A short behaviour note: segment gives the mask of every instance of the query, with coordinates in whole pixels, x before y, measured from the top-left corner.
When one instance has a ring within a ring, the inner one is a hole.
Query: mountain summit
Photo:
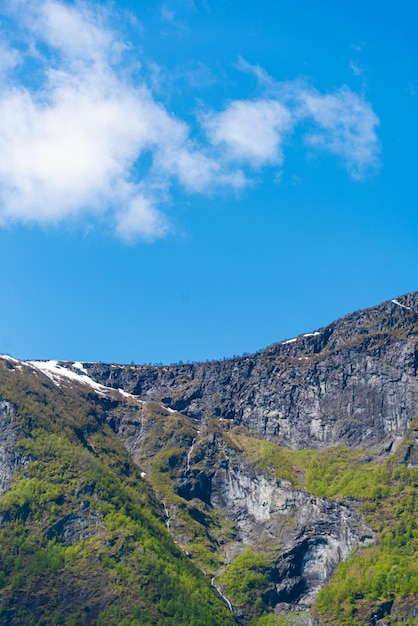
[[[21,361],[8,356],[0,357],[0,624],[218,625],[269,626],[276,624],[347,625],[418,624],[417,516],[418,460],[418,293],[411,293],[347,316],[326,327],[271,346],[255,354],[221,361],[171,366],[144,366],[48,361]]]
[[[203,421],[212,415],[253,429],[265,437],[280,441],[294,448],[319,448],[340,444],[363,448],[404,435],[418,411],[418,293],[412,293],[374,307],[351,314],[326,327],[271,346],[253,355],[228,360],[166,367],[128,366],[85,364],[86,369],[95,380],[111,387],[122,388],[144,399],[160,401],[193,418]]]

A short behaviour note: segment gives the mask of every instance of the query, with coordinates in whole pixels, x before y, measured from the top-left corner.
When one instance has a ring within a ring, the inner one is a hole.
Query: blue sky
[[[0,10],[0,242],[1,277],[0,350],[21,358],[88,360],[147,363],[213,359],[258,350],[267,345],[318,328],[347,313],[417,289],[418,250],[417,171],[418,122],[417,6],[414,1],[289,2],[206,0],[72,2],[52,0],[5,0]]]

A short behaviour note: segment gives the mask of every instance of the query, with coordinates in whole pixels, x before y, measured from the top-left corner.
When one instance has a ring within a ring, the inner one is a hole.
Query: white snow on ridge
[[[60,379],[65,378],[82,384],[86,384],[93,388],[97,392],[102,394],[107,392],[109,388],[99,384],[84,373],[80,374],[75,372],[60,364],[54,360],[48,361],[28,361],[27,364],[42,372],[47,376],[55,383],[59,385]]]
[[[321,334],[319,331],[315,331],[313,332],[304,334],[297,337],[281,342],[281,345],[284,345],[296,342],[296,341],[302,337],[310,337],[317,336]]]
[[[406,306],[401,303],[395,299],[394,298],[391,302],[402,308],[413,311],[412,310],[411,307]]]
[[[118,388],[117,391],[123,396],[127,398],[136,400],[137,402],[144,403],[144,401],[140,399],[137,395],[131,394],[125,391],[121,388]],[[111,389],[106,387],[105,387],[107,389]]]
[[[65,379],[89,386],[99,394],[104,395],[110,392],[118,392],[123,398],[132,399],[143,405],[145,401],[140,399],[137,395],[131,394],[125,391],[121,388],[116,389],[112,387],[108,387],[100,384],[88,376],[86,371],[81,363],[77,362],[69,362],[61,363],[55,360],[43,361],[22,361],[8,355],[0,355],[0,359],[8,360],[19,364],[17,367],[21,368],[23,366],[31,367],[41,372],[49,378],[57,385],[59,386],[63,379]],[[177,413],[174,409],[161,405],[165,409],[171,413]],[[71,368],[78,369],[77,373]]]
[[[72,367],[79,370],[84,374],[87,375],[87,372],[84,367],[82,363],[80,362],[73,362]]]
[[[21,362],[17,359],[6,354],[2,354],[1,353],[0,358],[4,360],[8,360],[16,363],[20,363]]]

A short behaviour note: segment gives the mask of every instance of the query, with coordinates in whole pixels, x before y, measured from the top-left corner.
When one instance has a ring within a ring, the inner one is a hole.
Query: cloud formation
[[[207,115],[204,124],[211,144],[219,146],[223,144],[226,149],[225,157],[235,161],[247,163],[252,166],[257,167],[269,164],[281,165],[283,160],[282,143],[285,136],[294,124],[292,113],[276,100],[266,99],[234,101],[222,112],[218,114]]]
[[[167,187],[175,177],[187,191],[201,192],[213,183],[215,176],[230,185],[242,184],[240,177],[221,171],[218,163],[193,146],[187,125],[166,111],[162,105],[158,104],[145,84],[135,85],[129,75],[118,64],[124,47],[110,30],[97,26],[100,20],[86,5],[72,6],[48,0],[35,8],[29,2],[25,27],[38,45],[49,46],[40,61],[44,77],[39,88],[35,89],[4,79],[0,99],[0,152],[5,156],[0,161],[0,220],[2,224],[15,221],[42,223],[58,223],[64,219],[87,214],[106,215],[111,213],[118,234],[129,241],[141,237],[152,240],[163,235],[169,226],[157,206],[164,194],[155,190]],[[142,180],[135,179],[135,166],[142,155],[152,154],[153,164]],[[8,49],[9,67],[18,52]]]
[[[15,222],[46,224],[56,224],[69,219],[94,218],[112,222],[117,235],[130,243],[139,238],[152,240],[164,235],[170,229],[163,210],[173,184],[179,184],[185,193],[210,193],[219,188],[240,189],[250,182],[251,171],[267,166],[283,166],[285,144],[301,120],[310,124],[304,140],[312,148],[329,151],[342,159],[351,176],[359,178],[378,165],[377,118],[369,104],[346,87],[326,96],[296,83],[280,84],[257,99],[232,101],[221,111],[207,111],[195,121],[202,139],[193,141],[193,129],[158,102],[145,78],[134,80],[128,56],[132,53],[124,39],[108,26],[109,17],[101,6],[86,3],[70,4],[56,0],[10,0],[6,7],[12,20],[24,15],[20,31],[21,45],[16,49],[3,34],[0,48],[0,226]],[[140,168],[145,158],[147,166]]]
[[[313,128],[306,136],[306,141],[309,145],[326,150],[342,158],[348,171],[353,178],[362,178],[371,171],[378,169],[380,164],[379,157],[379,146],[376,131],[379,121],[371,106],[360,97],[347,88],[342,88],[333,94],[322,95],[315,91],[305,91],[300,94],[300,99],[302,106],[302,115],[313,122]]]
[[[343,87],[331,94],[322,94],[313,88],[297,80],[285,83],[274,82],[260,67],[254,67],[254,73],[261,83],[265,85],[266,94],[264,98],[254,101],[247,100],[231,102],[223,112],[207,114],[203,121],[211,144],[226,146],[226,156],[256,167],[269,164],[282,165],[284,158],[283,147],[297,127],[303,123],[303,139],[306,145],[321,151],[328,151],[340,158],[349,174],[356,179],[360,179],[380,168],[380,148],[376,130],[380,122],[370,104],[347,87]],[[243,71],[249,71],[249,65],[244,62]]]

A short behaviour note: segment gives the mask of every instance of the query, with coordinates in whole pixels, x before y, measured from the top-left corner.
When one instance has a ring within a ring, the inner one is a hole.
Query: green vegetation
[[[224,435],[224,439],[228,442],[227,436],[233,443],[235,448],[243,451],[250,461],[252,461],[259,468],[268,474],[273,474],[278,482],[287,481],[295,488],[302,488],[298,468],[295,462],[294,453],[287,447],[278,445],[270,441],[252,436],[246,429],[240,428],[236,428],[231,433]]]
[[[15,450],[30,460],[16,477],[10,489],[0,499],[0,623],[11,625],[65,624],[73,626],[85,624],[136,626],[194,624],[198,626],[215,626],[234,623],[230,612],[211,587],[208,579],[174,543],[162,522],[160,505],[121,443],[106,424],[104,410],[95,395],[86,393],[85,388],[57,387],[29,369],[11,370],[0,363],[1,396],[14,404],[13,427],[20,437]]]
[[[318,497],[337,499],[352,498],[362,502],[361,508],[376,535],[375,545],[359,551],[346,562],[340,564],[332,581],[320,592],[314,610],[324,623],[332,625],[362,626],[378,606],[390,605],[393,625],[398,611],[403,624],[418,624],[418,617],[408,617],[409,608],[416,607],[418,602],[418,469],[405,464],[406,452],[411,443],[408,435],[397,451],[387,458],[372,453],[340,447],[329,448],[325,450],[308,450],[292,451],[276,444],[259,439],[240,428],[229,434],[251,462],[269,473],[274,472],[277,481],[288,480],[294,486],[300,485],[302,480],[304,490]],[[252,598],[246,597],[244,591],[231,585],[228,592],[233,600],[252,602]],[[417,427],[417,423],[412,423],[411,432]],[[264,590],[269,588],[266,580]]]
[[[145,409],[144,444],[137,454],[136,459],[140,466],[147,469],[147,478],[161,501],[164,503],[170,515],[170,529],[179,545],[191,556],[198,567],[211,576],[225,563],[225,554],[221,546],[232,540],[235,532],[234,524],[223,516],[221,512],[209,506],[201,499],[191,494],[187,499],[178,494],[186,481],[187,454],[191,451],[192,442],[196,441],[192,458],[193,472],[199,472],[199,460],[204,454],[196,437],[197,433],[190,425],[190,421],[184,416],[177,413],[161,412],[160,406],[150,402]]]
[[[201,570],[211,576],[251,626],[301,626],[307,623],[304,613],[281,616],[270,613],[275,599],[274,564],[281,552],[261,535],[256,545],[237,554],[234,524],[204,499],[210,463],[225,470],[233,463],[243,460],[285,486],[304,490],[316,497],[356,500],[375,534],[374,544],[355,552],[349,560],[339,566],[331,582],[320,592],[313,610],[325,625],[363,626],[374,612],[390,612],[391,624],[418,625],[411,609],[418,605],[418,469],[407,461],[416,442],[411,432],[391,456],[339,447],[322,450],[294,450],[260,438],[256,433],[213,419],[200,431],[183,415],[166,411],[158,404],[148,403],[142,413],[138,409],[133,436],[139,423],[143,431],[134,462],[107,422],[109,398],[102,398],[75,384],[58,387],[36,371],[0,362],[0,396],[14,405],[16,413],[10,417],[10,427],[16,436],[13,452],[25,459],[11,486],[0,499],[0,623],[13,626],[45,624],[121,626],[183,625],[212,626],[235,624],[234,619]],[[170,534],[165,526],[161,500],[170,514]],[[227,566],[225,552],[235,557]],[[141,476],[140,469],[146,471],[147,482]]]
[[[418,500],[417,494],[418,469],[403,467],[394,468],[379,493],[379,477],[382,471],[380,467],[376,467],[376,475],[370,474],[371,489],[377,495],[366,500],[362,507],[370,524],[377,533],[375,545],[360,551],[344,563],[340,564],[333,579],[319,594],[315,609],[318,615],[325,619],[327,624],[344,624],[348,626],[363,625],[374,608],[389,603],[393,622],[393,617],[397,612],[401,613],[403,623],[418,624],[418,617],[407,617],[409,608],[417,607],[418,601]],[[387,472],[389,463],[385,463]]]
[[[233,531],[232,525],[222,518],[217,511],[210,510],[202,501],[196,498],[188,500],[178,495],[174,488],[175,481],[180,465],[182,474],[183,470],[182,459],[184,455],[182,449],[170,449],[160,452],[155,456],[149,480],[159,497],[165,504],[170,513],[173,533],[179,538],[180,542],[197,563],[201,569],[211,575],[224,564],[224,554],[220,548],[217,536],[223,540],[226,536],[230,537]],[[217,532],[220,528],[221,532]]]
[[[308,615],[304,610],[303,612],[293,613],[286,615],[281,616],[269,614],[262,617],[258,619],[254,622],[254,626],[306,626],[309,624]]]
[[[234,606],[238,609],[245,610],[245,614],[251,617],[251,623],[258,624],[257,619],[269,610],[270,606],[268,600],[270,590],[274,590],[274,584],[271,579],[271,562],[267,555],[257,552],[250,548],[246,548],[218,578],[218,582],[225,591],[226,595],[233,598]]]
[[[389,494],[388,483],[391,473],[387,464],[376,460],[364,451],[340,447],[333,447],[322,451],[302,450],[294,453],[295,461],[304,473],[304,489],[309,492],[319,497],[335,499],[341,499],[346,497],[371,500]]]

